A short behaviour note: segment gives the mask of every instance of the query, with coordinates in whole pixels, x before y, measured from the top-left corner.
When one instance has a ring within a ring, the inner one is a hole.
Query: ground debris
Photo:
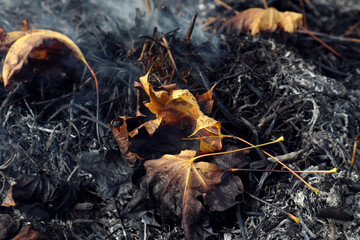
[[[43,85],[45,77],[37,74],[34,81],[20,85],[9,93],[0,88],[0,176],[2,188],[0,194],[2,201],[13,180],[21,174],[40,174],[60,181],[77,183],[84,189],[79,201],[92,207],[60,214],[46,222],[29,219],[22,213],[12,208],[0,208],[3,221],[10,219],[15,223],[8,236],[15,237],[27,223],[39,232],[57,239],[184,239],[184,233],[180,224],[163,222],[157,209],[144,211],[133,220],[124,216],[124,207],[134,196],[133,186],[139,184],[145,170],[139,166],[135,169],[112,157],[106,158],[105,152],[118,156],[118,147],[107,124],[119,115],[136,116],[136,92],[131,90],[135,80],[144,74],[142,67],[148,67],[155,62],[159,65],[158,74],[166,73],[157,81],[179,82],[195,92],[206,92],[216,83],[212,118],[222,121],[225,131],[260,144],[284,135],[286,142],[263,148],[275,155],[282,155],[293,170],[329,169],[337,167],[341,172],[331,175],[301,174],[308,182],[322,191],[317,197],[290,174],[260,173],[240,174],[245,190],[302,218],[299,225],[294,224],[280,213],[245,196],[239,210],[249,239],[308,239],[360,239],[359,180],[360,163],[356,161],[352,175],[348,174],[354,137],[360,133],[360,100],[358,46],[322,36],[347,59],[338,59],[309,37],[298,34],[284,37],[277,32],[253,37],[245,34],[229,36],[221,35],[208,39],[216,49],[207,50],[208,45],[200,46],[194,57],[191,45],[207,37],[195,26],[188,52],[183,50],[186,45],[181,33],[159,30],[155,38],[161,40],[161,31],[169,43],[166,49],[150,39],[139,38],[140,34],[153,37],[153,23],[175,22],[175,15],[167,8],[157,7],[152,13],[165,9],[158,20],[154,15],[153,22],[144,22],[144,12],[133,10],[131,18],[124,14],[123,18],[110,18],[140,6],[136,1],[125,1],[126,5],[115,4],[111,1],[104,3],[96,1],[61,1],[64,5],[52,0],[21,4],[17,1],[5,3],[1,10],[0,25],[7,30],[16,30],[24,16],[35,26],[54,29],[72,37],[98,75],[100,87],[100,135],[102,150],[96,136],[95,122],[96,94],[89,72],[78,71],[72,75],[62,75],[51,89]],[[321,0],[313,0],[315,10],[307,6],[308,25],[312,24],[320,32],[330,36],[333,30],[339,35],[344,28],[335,19],[343,19],[341,24],[355,25],[360,7],[356,1],[347,1],[343,7]],[[215,214],[212,219],[216,224],[216,239],[243,239],[233,207],[225,219]],[[256,151],[250,151],[251,168],[281,169]],[[293,1],[272,1],[277,9],[301,12],[301,8]],[[258,7],[255,2],[228,0],[229,5],[239,8]],[[219,17],[221,7],[211,3],[201,3],[202,8]],[[336,210],[340,218],[327,218],[324,210]],[[193,16],[193,9],[177,7],[183,15]],[[348,36],[357,38],[359,29],[355,28]],[[187,62],[189,55],[195,58],[194,65]],[[198,23],[206,15],[199,10]],[[137,62],[144,48],[143,56],[144,63]],[[170,60],[169,49],[174,61]],[[92,15],[95,8],[98,15]],[[144,41],[149,45],[143,48]]]

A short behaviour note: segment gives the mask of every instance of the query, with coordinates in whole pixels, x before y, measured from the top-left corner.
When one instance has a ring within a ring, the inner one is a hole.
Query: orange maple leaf
[[[255,35],[261,31],[267,30],[272,32],[279,28],[280,28],[287,32],[293,33],[298,27],[302,26],[303,15],[299,13],[286,11],[287,12],[281,12],[274,8],[271,7],[266,9],[256,8],[251,8],[243,11],[239,13],[235,16],[223,24],[222,30],[227,29],[227,31],[245,32],[251,29],[251,35]]]

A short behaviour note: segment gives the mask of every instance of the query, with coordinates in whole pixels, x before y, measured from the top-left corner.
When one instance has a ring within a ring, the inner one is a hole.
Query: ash
[[[32,81],[21,84],[9,93],[0,88],[0,174],[3,186],[0,195],[3,200],[12,181],[24,173],[45,176],[78,184],[81,190],[77,205],[70,211],[60,212],[47,221],[27,215],[15,208],[1,207],[1,215],[8,214],[16,227],[8,236],[15,237],[27,224],[52,239],[183,239],[181,224],[169,225],[161,221],[157,209],[147,210],[130,217],[123,214],[124,207],[131,198],[142,174],[140,170],[118,159],[117,145],[107,124],[118,115],[136,115],[136,94],[132,87],[134,82],[145,73],[142,65],[137,63],[144,40],[140,36],[151,35],[155,24],[164,34],[180,26],[181,31],[172,39],[183,38],[194,10],[203,18],[230,13],[212,2],[200,1],[196,4],[192,2],[170,1],[165,12],[161,12],[149,22],[145,17],[146,8],[142,1],[126,1],[119,3],[112,1],[58,1],[42,1],[13,1],[4,3],[0,11],[0,25],[8,32],[20,29],[22,19],[28,19],[33,28],[46,28],[58,31],[72,38],[78,45],[97,74],[100,86],[100,143],[96,133],[96,92],[91,76],[80,63],[74,63],[74,68],[50,78],[39,73]],[[330,40],[330,44],[341,52],[346,59],[339,59],[311,38],[301,34],[289,36],[284,40],[280,33],[251,36],[244,34],[236,36],[213,35],[198,28],[193,35],[195,48],[202,59],[202,64],[192,69],[197,85],[192,91],[205,91],[216,82],[214,118],[221,121],[226,131],[256,143],[262,143],[284,136],[286,142],[264,148],[295,170],[322,170],[338,168],[339,173],[327,174],[301,173],[302,177],[321,192],[317,195],[295,177],[287,173],[250,173],[241,175],[247,191],[301,218],[300,224],[293,223],[284,214],[245,195],[240,207],[229,210],[228,220],[221,224],[215,218],[215,239],[245,239],[244,230],[248,239],[360,239],[360,178],[359,173],[360,163],[356,162],[352,173],[348,172],[355,137],[360,133],[360,78],[359,45]],[[315,10],[308,9],[308,24],[318,27],[317,31],[328,33],[336,26],[337,30],[351,18],[358,16],[360,5],[355,1],[347,1],[344,8],[319,0],[314,2]],[[251,160],[250,167],[254,169],[280,169],[278,164],[253,150],[250,154]],[[290,1],[269,1],[277,8],[301,12],[301,8]],[[263,7],[250,1],[225,1],[240,10],[252,7]],[[201,43],[206,41],[221,54],[209,54]],[[237,210],[242,217],[244,229],[234,216]],[[345,13],[350,17],[346,20],[334,22]],[[319,14],[332,17],[319,18]]]

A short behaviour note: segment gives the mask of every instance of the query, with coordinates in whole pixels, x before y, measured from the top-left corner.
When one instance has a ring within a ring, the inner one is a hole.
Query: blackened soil
[[[360,239],[359,176],[360,163],[356,162],[353,171],[349,174],[349,166],[355,137],[360,134],[360,72],[359,43],[348,39],[353,38],[360,39],[359,17],[360,3],[354,0],[340,1],[312,0],[310,5],[304,0],[308,27],[324,42],[340,53],[342,57],[337,57],[326,47],[304,32],[285,34],[281,32],[263,33],[257,36],[219,34],[208,39],[217,46],[204,44],[185,49],[182,34],[169,33],[168,37],[180,69],[189,73],[189,89],[194,92],[204,92],[216,82],[213,117],[222,122],[224,131],[256,143],[263,143],[284,136],[285,142],[265,147],[266,151],[277,156],[294,170],[324,170],[339,168],[339,173],[327,174],[300,173],[302,177],[321,192],[317,195],[294,176],[287,173],[240,173],[246,191],[301,218],[300,224],[294,223],[284,214],[245,195],[242,203],[224,213],[214,213],[210,220],[216,235],[213,239],[249,239]],[[96,131],[96,97],[95,86],[88,71],[75,59],[69,59],[72,63],[69,69],[55,70],[54,74],[35,72],[35,80],[20,85],[10,92],[0,89],[0,174],[3,185],[0,193],[3,200],[13,180],[24,173],[43,176],[70,182],[79,186],[78,203],[73,210],[55,212],[48,221],[12,208],[0,207],[1,220],[13,222],[6,231],[8,235],[0,239],[11,239],[27,225],[45,234],[47,239],[182,239],[184,235],[179,220],[172,224],[162,221],[157,209],[147,209],[135,214],[125,214],[124,207],[131,198],[144,173],[142,166],[132,166],[122,161],[117,152],[118,148],[107,124],[118,115],[135,116],[137,95],[132,86],[139,76],[144,75],[147,66],[138,62],[145,39],[139,36],[152,36],[154,26],[145,21],[146,10],[136,15],[135,8],[144,2],[126,1],[121,6],[115,1],[59,1],[48,0],[31,2],[15,1],[4,3],[0,10],[0,25],[7,31],[19,30],[23,18],[27,18],[34,28],[48,28],[61,32],[70,37],[79,45],[90,65],[94,68],[100,83],[100,143]],[[199,19],[221,15],[229,19],[234,14],[211,1],[197,3],[173,0],[165,9],[160,19],[153,20],[157,25],[172,22],[171,29],[178,27],[187,29],[187,25],[176,26],[175,19],[199,9]],[[258,151],[251,151],[249,169],[282,169],[279,165]],[[273,0],[267,4],[283,11],[303,11],[299,1]],[[252,7],[262,7],[259,1],[223,1],[240,11]],[[207,31],[216,32],[223,22],[217,21]],[[224,143],[233,146],[233,140]]]

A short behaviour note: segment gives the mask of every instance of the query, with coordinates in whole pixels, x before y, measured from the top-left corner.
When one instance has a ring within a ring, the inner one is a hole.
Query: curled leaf
[[[239,13],[235,16],[223,24],[222,29],[228,32],[245,32],[251,29],[251,35],[255,35],[261,31],[267,30],[272,32],[279,28],[280,28],[287,32],[293,33],[296,29],[302,25],[303,15],[299,13],[286,11],[287,12],[281,12],[274,8],[271,7],[266,9],[256,8],[251,8],[243,11]]]
[[[23,174],[16,179],[16,184],[13,185],[9,191],[12,191],[11,196],[17,207],[29,217],[37,219],[48,219],[54,214],[72,209],[77,202],[79,193],[79,186],[68,182],[42,176],[34,176]]]
[[[116,118],[118,119],[113,120],[109,125],[113,133],[115,139],[120,149],[121,154],[123,159],[129,162],[134,163],[137,161],[138,157],[135,153],[130,152],[130,148],[129,133],[127,129],[127,125],[126,121],[129,119],[133,119],[134,118],[124,116],[120,116]]]
[[[12,187],[10,187],[6,194],[6,195],[1,205],[1,206],[8,207],[16,206],[16,204],[12,196]],[[12,186],[16,184],[16,183],[14,180],[12,183]]]
[[[221,150],[222,146],[222,139],[226,136],[221,133],[221,122],[209,117],[203,115],[197,118],[196,127],[194,131],[189,137],[190,139],[191,137],[198,138],[200,141],[200,147],[199,154],[203,154]]]
[[[21,30],[19,31],[15,31],[7,33],[5,33],[3,28],[0,28],[0,51],[6,51],[10,48],[13,43],[21,37],[27,34],[28,32],[31,28],[27,19],[22,22]],[[37,30],[32,30],[35,31],[39,31]]]
[[[203,94],[196,94],[195,97],[199,105],[201,110],[204,114],[209,115],[212,113],[212,109],[213,107],[214,101],[212,97],[212,93],[216,85],[214,85],[209,91]]]
[[[27,80],[31,80],[32,76],[30,72],[30,76],[24,76],[22,70],[24,69],[24,65],[30,60],[28,59],[46,60],[54,51],[60,53],[69,51],[78,59],[88,66],[88,64],[81,51],[72,40],[64,35],[54,31],[49,30],[37,29],[38,30],[20,31],[13,34],[8,32],[7,37],[12,36],[12,38],[16,38],[20,35],[24,34],[13,43],[8,52],[4,61],[2,76],[2,80],[6,89],[11,89],[16,83]],[[63,49],[65,45],[67,49]],[[29,79],[24,79],[25,77]],[[31,70],[27,71],[31,72]]]
[[[209,105],[204,109],[209,112],[211,111],[212,103],[213,101],[211,95],[213,87],[209,92],[202,95],[198,95],[195,98],[188,89],[182,90],[165,90],[155,91],[152,86],[148,81],[149,73],[140,78],[141,86],[149,97],[151,102],[144,104],[151,112],[155,114],[158,120],[161,120],[161,125],[166,125],[171,124],[175,125],[180,129],[187,132],[190,135],[188,139],[196,139],[200,140],[200,147],[199,152],[202,154],[216,151],[221,149],[222,147],[221,141],[224,136],[221,133],[221,123],[218,121],[205,115],[201,110],[199,105],[197,99],[204,105]],[[160,123],[157,120],[156,123]]]
[[[152,85],[148,81],[149,73],[144,76],[140,78],[141,85],[144,90],[150,99],[150,103],[145,103],[145,105],[151,112],[155,114],[157,118],[162,119],[163,124],[170,124],[179,123],[181,118],[185,124],[203,114],[200,110],[200,108],[194,96],[187,90],[181,90],[167,91],[163,90],[157,91],[154,90]],[[180,128],[183,126],[179,126]]]

